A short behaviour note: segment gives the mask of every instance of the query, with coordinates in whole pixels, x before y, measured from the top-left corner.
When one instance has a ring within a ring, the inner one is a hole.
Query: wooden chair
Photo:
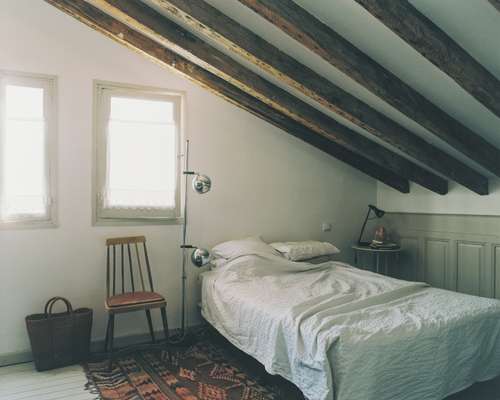
[[[109,354],[110,364],[112,364],[115,314],[145,310],[152,342],[156,344],[150,309],[160,308],[166,344],[168,344],[169,335],[166,308],[166,301],[164,297],[154,291],[153,282],[146,244],[145,236],[112,238],[106,240],[107,254],[106,286],[107,292],[105,303],[105,308],[108,313],[108,320],[104,351]],[[128,269],[124,266],[128,263]]]

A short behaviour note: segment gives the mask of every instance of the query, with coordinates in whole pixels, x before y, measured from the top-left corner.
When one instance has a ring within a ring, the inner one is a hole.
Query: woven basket
[[[34,314],[26,317],[26,324],[29,336],[36,369],[39,371],[47,370],[78,363],[87,359],[89,355],[90,341],[92,322],[92,310],[88,308],[81,308],[73,310],[71,303],[67,299],[60,297],[54,297],[47,302],[43,314]],[[67,308],[67,312],[57,313],[52,312],[54,304],[59,301],[65,302]]]

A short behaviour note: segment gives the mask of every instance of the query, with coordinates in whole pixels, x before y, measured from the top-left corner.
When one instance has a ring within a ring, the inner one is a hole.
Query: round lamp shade
[[[199,174],[198,174],[193,178],[192,185],[193,188],[197,193],[202,194],[207,193],[211,188],[211,180],[208,176]]]
[[[192,252],[191,256],[191,260],[194,265],[198,267],[201,267],[207,264],[210,260],[210,255],[209,251],[205,249],[197,248]]]

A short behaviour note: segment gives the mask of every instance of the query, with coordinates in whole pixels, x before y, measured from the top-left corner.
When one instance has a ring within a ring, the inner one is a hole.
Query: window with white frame
[[[54,222],[55,216],[55,170],[55,78],[42,76],[0,71],[0,225],[7,226],[40,224],[44,225]]]
[[[180,177],[179,156],[181,129],[181,117],[182,95],[159,89],[149,89],[97,82],[95,86],[96,146],[96,221],[129,220],[138,219],[142,220],[159,221],[172,220],[180,217]]]

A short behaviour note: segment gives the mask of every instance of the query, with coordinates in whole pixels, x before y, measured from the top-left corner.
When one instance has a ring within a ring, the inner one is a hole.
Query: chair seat
[[[115,308],[143,304],[148,303],[165,302],[164,297],[159,294],[155,292],[130,292],[110,297],[106,301],[106,305],[110,308]]]

